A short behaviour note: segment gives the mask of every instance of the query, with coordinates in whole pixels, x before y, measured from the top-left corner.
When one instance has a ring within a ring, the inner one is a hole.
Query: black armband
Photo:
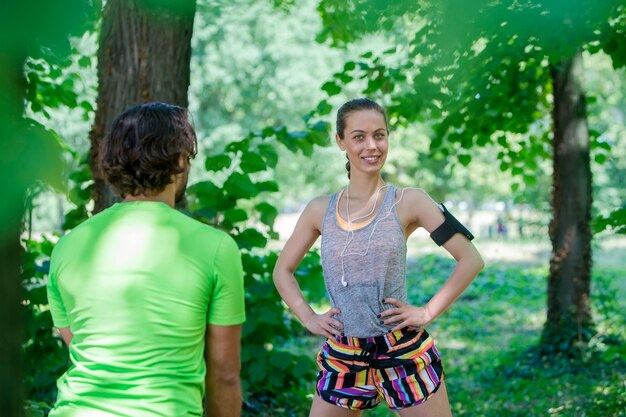
[[[442,209],[445,219],[443,223],[430,234],[430,236],[437,245],[441,246],[447,242],[455,233],[460,233],[467,237],[470,241],[474,239],[474,237],[470,231],[464,226],[447,210],[443,204],[439,205]]]

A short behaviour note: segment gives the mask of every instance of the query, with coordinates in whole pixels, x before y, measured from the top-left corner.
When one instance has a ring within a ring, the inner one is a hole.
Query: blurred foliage
[[[367,85],[360,93],[378,98],[386,104],[391,124],[403,126],[427,122],[432,131],[428,155],[442,165],[452,164],[467,167],[479,147],[497,148],[497,162],[501,171],[510,173],[513,179],[510,189],[517,193],[530,189],[530,198],[545,175],[546,166],[541,162],[551,160],[551,109],[552,105],[550,69],[583,47],[590,53],[603,51],[611,57],[614,68],[623,68],[626,54],[623,39],[626,11],[621,1],[609,0],[591,3],[579,1],[555,1],[493,2],[448,0],[439,2],[396,2],[382,13],[375,12],[386,3],[376,0],[321,1],[319,8],[325,27],[320,39],[331,39],[335,45],[345,46],[377,33],[393,40],[393,47],[380,53],[370,52],[345,64],[344,69],[322,87],[331,94],[337,94],[356,80],[367,79]],[[595,162],[604,163],[617,137],[592,128],[590,133]],[[419,160],[413,165],[419,169],[425,161]],[[623,116],[624,107],[615,106]]]
[[[26,375],[25,382],[27,399],[53,404],[56,397],[56,379],[69,367],[69,356],[65,346],[59,337],[53,337],[52,325],[52,319],[48,306],[46,291],[46,278],[49,268],[49,258],[55,243],[45,238],[40,241],[34,240],[23,240],[26,251],[22,272],[22,280],[24,291],[25,336],[24,353],[26,360]]]
[[[607,230],[611,230],[615,233],[622,234],[626,234],[626,207],[622,207],[613,211],[608,215],[604,216],[600,216],[595,219],[593,226],[594,233],[598,233]]]
[[[23,118],[24,87],[28,99],[39,97],[44,101],[44,94],[32,86],[39,81],[27,76],[27,80],[20,79],[20,68],[24,65],[27,58],[63,61],[71,51],[67,36],[82,33],[88,25],[95,9],[94,2],[81,2],[70,0],[64,0],[53,4],[43,1],[31,1],[7,3],[3,5],[0,20],[3,41],[0,50],[2,57],[0,71],[3,81],[0,104],[0,120],[6,133],[3,142],[3,154],[0,160],[1,180],[0,185],[5,193],[5,202],[0,209],[0,224],[8,224],[9,219],[19,218],[22,207],[22,194],[25,188],[37,180],[47,180],[57,185],[61,183],[59,162],[61,150],[58,146],[57,139],[50,131],[37,123]]]

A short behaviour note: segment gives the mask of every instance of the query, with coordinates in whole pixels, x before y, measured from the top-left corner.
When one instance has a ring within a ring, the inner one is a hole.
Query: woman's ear
[[[335,136],[336,142],[339,147],[342,151],[345,151],[346,149],[344,144],[344,140],[337,134]]]

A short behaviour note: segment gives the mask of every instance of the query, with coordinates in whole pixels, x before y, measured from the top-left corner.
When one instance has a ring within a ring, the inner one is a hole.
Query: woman
[[[402,416],[450,416],[451,412],[443,379],[443,367],[433,341],[425,328],[456,300],[485,265],[470,240],[474,237],[443,206],[439,206],[422,190],[413,188],[399,189],[383,181],[381,173],[388,151],[388,127],[384,109],[374,101],[363,98],[348,101],[338,110],[336,141],[340,149],[346,152],[349,183],[346,188],[330,196],[320,196],[310,202],[301,215],[275,266],[274,283],[283,299],[310,332],[329,338],[318,354],[319,371],[315,396],[310,413],[310,417],[359,416],[366,409],[376,406],[382,399]],[[406,240],[418,227],[422,227],[457,260],[458,264],[441,289],[423,307],[406,304]],[[316,314],[305,300],[294,277],[294,272],[304,256],[320,235],[321,251],[325,282],[333,307],[323,314]]]

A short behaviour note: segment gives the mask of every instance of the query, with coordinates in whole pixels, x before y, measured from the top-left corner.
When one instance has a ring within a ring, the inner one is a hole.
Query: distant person
[[[498,217],[496,223],[497,221],[497,234],[499,238],[506,239],[507,237],[507,230],[506,226],[501,217]]]
[[[58,397],[50,417],[156,417],[201,416],[206,385],[206,409],[209,416],[231,417],[240,415],[242,397],[239,377],[241,325],[245,318],[242,265],[238,247],[229,235],[199,222],[174,209],[175,201],[184,195],[191,160],[196,154],[196,136],[184,108],[161,103],[149,103],[130,108],[117,117],[100,150],[100,162],[104,176],[123,200],[84,222],[59,240],[52,254],[48,287],[48,297],[54,324],[68,346],[72,365],[58,381]]]
[[[451,412],[445,386],[442,362],[433,340],[425,328],[446,310],[461,294],[483,267],[483,260],[471,242],[472,234],[441,205],[436,204],[422,189],[408,188],[400,189],[383,181],[381,174],[388,152],[389,134],[385,110],[374,101],[364,98],[348,101],[338,110],[336,141],[340,149],[346,153],[349,184],[340,192],[315,198],[305,208],[278,259],[274,271],[274,282],[282,298],[310,332],[328,338],[317,356],[320,369],[310,417],[359,416],[363,410],[375,407],[383,400],[402,416],[450,416]],[[407,304],[406,277],[406,239],[419,227],[425,228],[437,244],[444,247],[459,263],[438,292],[423,307]],[[323,273],[332,308],[323,314],[316,314],[306,301],[293,275],[306,253],[320,236]]]

